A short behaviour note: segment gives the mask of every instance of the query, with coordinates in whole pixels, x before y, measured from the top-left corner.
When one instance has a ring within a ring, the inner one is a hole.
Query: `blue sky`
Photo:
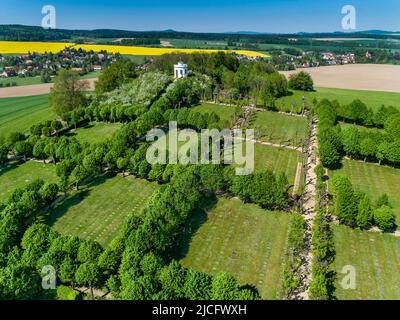
[[[107,28],[133,30],[153,30],[174,29],[180,31],[210,32],[245,31],[274,32],[312,32],[341,31],[341,8],[348,4],[354,5],[357,10],[357,30],[376,29],[400,31],[400,0],[317,0],[239,0],[146,0],[137,1],[113,0],[71,0],[67,1],[55,0],[0,0],[0,24],[13,24],[40,25],[42,17],[41,10],[42,6],[50,4],[55,6],[57,11],[57,28],[78,29],[90,29]]]

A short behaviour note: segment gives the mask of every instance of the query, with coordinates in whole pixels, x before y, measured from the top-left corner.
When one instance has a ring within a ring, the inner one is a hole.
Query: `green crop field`
[[[100,123],[96,122],[94,123],[71,131],[71,135],[75,136],[80,142],[85,143],[97,143],[103,141],[108,138],[112,136],[112,134],[120,128],[123,125],[119,123]]]
[[[302,97],[304,96],[308,106],[312,106],[313,100],[315,97],[319,102],[323,99],[336,100],[342,104],[349,104],[354,100],[359,99],[365,103],[369,107],[376,111],[381,105],[400,107],[400,93],[386,92],[368,91],[325,88],[316,88],[316,92],[311,92],[293,91],[293,95],[284,97],[277,100],[276,103],[280,108],[282,110],[291,111],[293,100],[295,103],[295,108],[296,112],[301,111],[302,105]]]
[[[157,183],[152,183],[129,176],[124,178],[120,176],[115,177],[106,179],[104,177],[98,178],[80,191],[72,193],[67,199],[57,205],[54,210],[46,219],[48,224],[52,226],[55,230],[63,234],[69,234],[97,241],[104,246],[107,246],[118,234],[120,227],[130,212],[139,212],[145,205],[150,196],[157,187]]]
[[[235,112],[236,108],[233,106],[229,106],[216,104],[208,103],[202,103],[201,105],[193,107],[192,109],[193,111],[203,113],[201,114],[214,112],[215,113],[219,116],[221,120],[225,120],[229,122],[229,124],[233,118],[234,120]]]
[[[230,272],[237,279],[240,284],[251,284],[258,288],[261,295],[264,299],[279,299],[282,269],[284,258],[290,214],[281,212],[268,212],[252,204],[243,204],[239,199],[231,199],[219,198],[215,200],[211,200],[204,209],[196,211],[190,218],[175,254],[184,266],[189,266],[213,275],[221,271]]]
[[[39,162],[33,161],[29,161],[27,162],[11,162],[7,164],[0,167],[0,201],[4,200],[17,188],[25,187],[29,183],[38,178],[40,178],[47,182],[56,182],[57,178],[54,165],[50,164],[44,164]]]
[[[334,226],[334,240],[336,248],[336,255],[334,265],[337,276],[335,295],[339,300],[378,300],[400,299],[400,239],[393,236],[365,231],[355,230],[345,226],[337,226]],[[340,273],[344,266],[354,266],[356,273],[356,290],[345,289],[341,286],[341,282],[345,274]]]
[[[18,131],[25,132],[29,132],[30,127],[43,121],[53,119],[55,115],[49,106],[48,101],[48,95],[36,95],[38,96],[33,96],[13,98],[4,98],[0,99],[0,136],[6,135],[10,132]]]
[[[296,146],[301,146],[301,141],[305,139],[307,134],[307,118],[303,117],[286,115],[281,113],[266,111],[257,111],[251,115],[246,127],[255,129],[255,134],[257,135],[259,130],[260,134],[258,140],[266,141],[274,143]]]
[[[400,169],[382,166],[375,164],[352,160],[343,160],[343,168],[339,170],[330,171],[330,176],[336,175],[340,174],[349,177],[354,185],[362,191],[366,193],[375,200],[384,193],[388,194],[390,201],[393,206],[397,219],[397,225],[400,226],[400,200],[399,196],[400,192]]]
[[[13,77],[2,79],[0,79],[0,86],[2,85],[5,87],[7,83],[14,83],[18,86],[34,85],[39,84],[43,84],[43,83],[40,76],[36,76],[34,77]],[[101,71],[95,71],[87,74],[81,77],[82,80],[87,79],[97,78],[100,75]],[[54,80],[54,78],[51,79]]]

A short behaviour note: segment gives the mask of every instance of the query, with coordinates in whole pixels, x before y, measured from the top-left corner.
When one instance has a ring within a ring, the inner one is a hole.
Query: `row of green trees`
[[[35,220],[39,215],[45,211],[51,205],[58,195],[58,188],[57,184],[50,184],[40,180],[35,180],[26,187],[22,189],[18,188],[12,193],[5,203],[0,203],[0,290],[2,299],[30,299],[38,294],[40,282],[39,274],[30,268],[31,264],[36,262],[33,251],[27,251],[24,255],[19,245],[26,230]],[[37,235],[39,241],[41,241],[40,235]]]
[[[355,126],[347,126],[342,130],[337,123],[339,117],[337,111],[337,103],[324,100],[317,105],[316,112],[319,122],[318,141],[319,139],[319,153],[322,163],[325,167],[332,168],[338,167],[342,156],[347,155],[352,158],[375,161],[395,166],[400,165],[400,114],[394,113],[387,116],[384,123],[385,131],[374,129],[359,128]]]
[[[294,213],[291,218],[289,229],[287,244],[285,255],[285,262],[282,274],[282,278],[283,298],[288,299],[292,298],[292,296],[296,289],[298,289],[301,283],[301,279],[300,268],[302,264],[302,255],[304,248],[305,226],[305,222],[303,217],[299,213]]]
[[[379,197],[375,203],[365,194],[357,190],[355,190],[349,178],[342,176],[335,176],[332,180],[334,200],[334,211],[339,220],[343,223],[352,227],[357,227],[364,229],[374,226],[378,226],[382,231],[391,230],[396,227],[395,216],[388,198],[386,194]]]
[[[327,201],[328,200],[326,184],[324,180],[324,169],[322,165],[319,165],[314,169],[317,177],[316,190],[316,201],[317,205],[316,214],[313,221],[312,231],[311,248],[313,258],[311,270],[311,281],[309,289],[310,298],[316,300],[328,300],[334,298],[334,279],[335,275],[331,269],[331,265],[334,261],[335,257],[335,250],[333,232],[330,223],[330,218],[326,211]]]

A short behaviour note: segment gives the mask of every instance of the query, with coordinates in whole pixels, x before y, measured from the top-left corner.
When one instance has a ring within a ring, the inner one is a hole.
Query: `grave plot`
[[[336,248],[336,254],[335,261],[333,265],[337,273],[337,277],[335,295],[339,300],[377,300],[400,299],[400,239],[393,236],[370,232],[366,231],[354,230],[345,226],[334,226],[334,240]],[[351,266],[355,268],[355,289],[347,289],[341,285],[346,274],[341,273],[345,266]]]
[[[119,176],[107,179],[99,178],[80,191],[74,193],[58,205],[46,220],[55,230],[63,234],[75,235],[83,238],[95,240],[106,247],[118,234],[120,227],[130,212],[140,212],[141,208],[145,207],[147,200],[157,187],[157,183],[151,183],[144,180],[134,178],[130,176],[123,178]]]
[[[263,299],[275,299],[279,298],[281,282],[282,267],[284,260],[284,253],[287,241],[287,234],[290,214],[282,212],[269,212],[251,204],[245,204],[235,198],[231,199],[217,198],[212,205],[194,213],[185,229],[186,234],[180,242],[175,254],[184,266],[198,269],[213,275],[221,271],[228,271],[242,284],[250,284],[257,287]]]

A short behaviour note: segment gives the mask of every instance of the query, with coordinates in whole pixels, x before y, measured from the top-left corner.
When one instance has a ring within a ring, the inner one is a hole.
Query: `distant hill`
[[[385,31],[379,30],[372,30],[350,33],[339,32],[327,33],[308,33],[302,32],[291,34],[262,33],[251,31],[241,31],[221,33],[201,33],[176,31],[172,29],[168,29],[159,31],[132,31],[107,29],[85,30],[78,30],[60,29],[46,30],[38,26],[10,25],[0,25],[0,40],[29,41],[77,41],[77,39],[93,39],[132,38],[163,38],[186,39],[211,40],[221,40],[238,42],[244,39],[249,39],[255,42],[273,41],[275,43],[286,42],[288,37],[306,38],[323,37],[367,37],[373,35],[378,38],[387,38],[396,33],[394,32]]]

